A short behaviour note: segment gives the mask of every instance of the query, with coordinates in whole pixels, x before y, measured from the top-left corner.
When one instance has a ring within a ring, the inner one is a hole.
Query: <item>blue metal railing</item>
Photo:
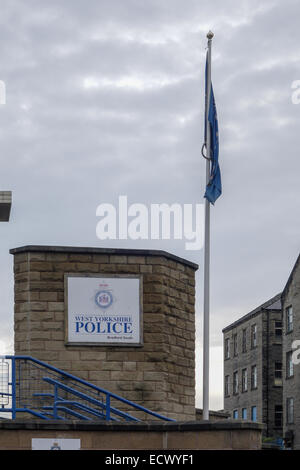
[[[12,420],[16,418],[17,413],[26,413],[45,420],[66,420],[70,418],[87,421],[103,420],[110,421],[142,421],[140,417],[134,416],[133,412],[138,412],[147,418],[151,417],[167,421],[174,421],[173,419],[166,417],[73,375],[30,356],[5,356],[0,358],[0,413],[10,413]]]

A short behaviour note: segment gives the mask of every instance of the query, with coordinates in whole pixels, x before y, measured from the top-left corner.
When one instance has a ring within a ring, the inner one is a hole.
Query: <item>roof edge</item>
[[[223,333],[232,329],[250,318],[255,316],[261,312],[263,310],[267,308],[271,305],[282,298],[282,293],[279,293],[253,310],[239,318],[239,319],[235,321],[223,329],[222,330]]]
[[[299,254],[295,263],[290,274],[286,284],[282,292],[282,298],[286,297],[287,291],[290,285],[293,278],[295,272],[297,268],[299,263],[300,263],[300,254]]]
[[[68,246],[59,246],[37,245],[28,245],[20,247],[14,248],[9,250],[9,253],[14,255],[19,253],[30,252],[42,252],[65,253],[77,253],[100,254],[140,256],[157,256],[164,257],[171,260],[185,265],[195,270],[195,271],[199,269],[199,265],[190,261],[168,252],[162,250],[142,249],[113,248],[84,247]]]

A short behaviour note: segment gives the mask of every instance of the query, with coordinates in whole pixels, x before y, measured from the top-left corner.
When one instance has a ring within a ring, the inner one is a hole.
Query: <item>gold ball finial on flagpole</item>
[[[211,31],[210,30],[207,34],[207,38],[210,40],[214,37],[214,33]]]

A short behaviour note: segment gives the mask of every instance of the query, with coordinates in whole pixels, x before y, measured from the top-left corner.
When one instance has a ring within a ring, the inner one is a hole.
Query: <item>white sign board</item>
[[[55,438],[51,439],[47,438],[32,438],[32,450],[80,450],[81,444],[80,439],[68,439],[62,438],[64,439]]]
[[[141,279],[137,277],[108,277],[73,275],[68,274],[65,281],[66,297],[67,344],[128,345],[140,345],[142,341],[141,334]]]

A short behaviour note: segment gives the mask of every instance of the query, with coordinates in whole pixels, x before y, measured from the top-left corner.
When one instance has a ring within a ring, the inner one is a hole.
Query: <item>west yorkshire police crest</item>
[[[105,309],[111,306],[113,302],[113,297],[111,293],[111,292],[104,290],[100,290],[102,291],[98,291],[95,296],[95,301],[97,305],[101,308]]]

